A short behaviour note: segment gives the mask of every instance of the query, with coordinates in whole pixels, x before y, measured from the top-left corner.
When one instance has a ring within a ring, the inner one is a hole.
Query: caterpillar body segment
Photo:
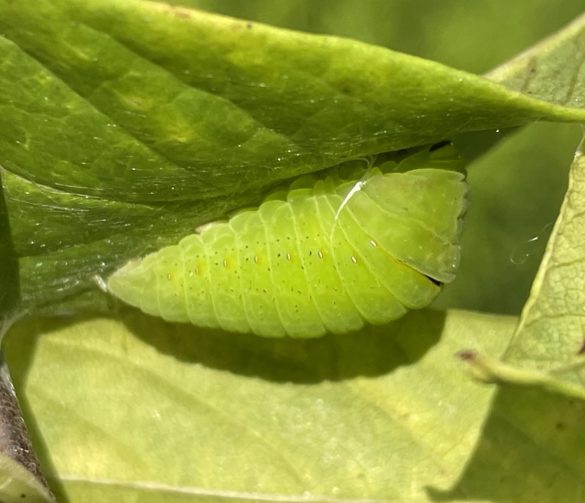
[[[396,310],[400,311],[402,307],[409,309],[417,309],[427,306],[439,292],[439,286],[433,283],[429,284],[429,279],[393,256],[380,246],[378,242],[371,237],[351,212],[351,206],[345,211],[340,213],[338,217],[339,226],[343,231],[347,241],[356,251],[355,259],[364,262],[371,272],[375,273],[380,284],[389,291],[400,305]]]
[[[186,321],[195,325],[217,327],[214,305],[212,301],[208,259],[204,251],[205,246],[200,234],[193,234],[183,239],[180,244],[174,247],[169,247],[177,256],[177,272],[184,275],[183,289],[178,285],[176,295],[189,296],[190,302],[182,301],[185,306]],[[164,319],[173,319],[164,313],[160,313]],[[166,302],[171,303],[173,298],[169,298]],[[164,270],[161,270],[162,275],[164,279]],[[178,267],[182,260],[182,268]]]
[[[325,229],[330,229],[330,242],[326,259],[332,261],[340,278],[342,286],[347,292],[352,302],[364,320],[373,324],[380,324],[389,319],[396,319],[406,312],[398,303],[393,295],[386,289],[381,286],[377,277],[377,271],[372,271],[365,262],[357,250],[347,238],[354,230],[351,226],[343,225],[339,220],[340,216],[349,210],[353,196],[347,200],[331,192],[326,181],[323,188],[327,196],[319,198],[321,211],[324,216],[323,221]],[[348,204],[340,211],[338,210],[345,200]]]
[[[312,180],[306,177],[292,185],[289,191],[269,198],[256,209],[240,212],[227,221],[206,225],[200,232],[186,237],[176,245],[164,248],[139,260],[131,261],[108,278],[108,289],[115,296],[147,313],[175,322],[189,322],[195,325],[273,337],[316,337],[328,332],[341,333],[360,329],[365,323],[382,324],[402,316],[407,310],[426,307],[440,291],[440,284],[453,280],[459,257],[459,235],[466,188],[463,175],[458,171],[459,161],[450,147],[434,151],[424,150],[397,163],[386,163],[380,168],[353,170],[351,180],[341,176],[341,171],[332,171],[325,179]]]
[[[320,185],[316,185],[314,189],[306,190],[301,193],[291,193],[288,200],[296,222],[296,232],[298,237],[299,255],[302,261],[303,271],[307,280],[308,289],[307,293],[313,301],[325,331],[335,333],[341,333],[352,330],[359,329],[363,324],[363,320],[360,316],[340,277],[336,266],[330,255],[330,243],[331,221],[326,219],[321,206],[329,194],[319,194]]]
[[[267,265],[267,257],[265,244],[266,236],[265,231],[257,211],[241,213],[230,220],[230,225],[236,234],[241,266],[238,279],[245,310],[251,332],[259,335],[279,337],[287,335],[280,320],[275,302],[270,294],[270,288],[272,277],[270,269]]]

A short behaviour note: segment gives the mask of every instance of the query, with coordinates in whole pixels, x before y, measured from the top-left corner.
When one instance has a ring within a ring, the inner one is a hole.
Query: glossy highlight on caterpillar
[[[437,296],[442,284],[452,280],[459,262],[459,238],[466,188],[460,160],[450,144],[420,151],[398,162],[388,162],[377,167],[363,168],[344,177],[341,170],[333,170],[324,178],[305,177],[291,186],[288,191],[267,199],[257,209],[240,212],[227,221],[210,223],[200,232],[185,237],[176,245],[166,247],[139,260],[133,260],[110,276],[106,284],[110,293],[147,313],[174,322],[189,322],[194,325],[274,337],[315,337],[328,333],[343,333],[360,329],[365,323],[382,324],[401,317],[407,310],[424,308]]]

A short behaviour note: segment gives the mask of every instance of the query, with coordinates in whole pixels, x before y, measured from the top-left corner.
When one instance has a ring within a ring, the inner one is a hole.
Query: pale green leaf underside
[[[129,312],[118,321],[103,318],[64,324],[46,319],[17,326],[7,339],[6,350],[38,446],[49,480],[58,496],[67,495],[71,501],[164,501],[351,501],[369,499],[382,502],[439,500],[540,502],[573,500],[584,491],[583,428],[584,404],[527,388],[495,388],[472,382],[454,353],[464,347],[474,347],[485,353],[500,354],[515,324],[515,319],[458,312],[419,311],[392,324],[355,334],[309,341],[269,340],[251,336],[234,336],[167,324]],[[518,473],[532,473],[518,484]]]
[[[569,26],[507,63],[498,67],[486,76],[491,79],[522,93],[554,103],[566,106],[584,108],[585,104],[585,40],[585,14],[571,22]]]
[[[530,299],[526,305],[517,331],[505,355],[506,359],[509,363],[523,362],[532,367],[548,370],[563,366],[575,366],[572,372],[566,374],[567,378],[582,385],[585,384],[585,368],[581,368],[585,362],[583,354],[585,331],[585,243],[583,239],[585,228],[585,157],[579,152],[572,166],[567,194],[538,275],[534,283]]]
[[[303,495],[333,499],[370,498],[384,501],[425,499],[427,487],[446,490],[455,482],[475,446],[495,389],[471,382],[455,355],[458,348],[477,345],[485,351],[499,353],[516,320],[463,313],[420,311],[388,326],[368,329],[361,333],[302,342],[223,334],[180,325],[166,324],[131,312],[119,321],[108,319],[81,320],[65,325],[45,319],[20,325],[9,336],[6,347],[16,384],[26,398],[26,408],[38,427],[37,445],[45,445],[48,451],[41,454],[50,479],[69,493],[72,501],[104,501],[104,495],[119,488],[131,498],[150,494],[154,486],[165,493],[166,502],[208,494],[210,501],[222,501],[221,493],[262,494],[267,501],[302,500]]]

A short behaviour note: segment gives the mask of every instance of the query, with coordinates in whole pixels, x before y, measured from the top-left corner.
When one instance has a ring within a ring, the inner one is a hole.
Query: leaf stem
[[[0,453],[18,462],[34,475],[38,481],[50,491],[45,477],[41,470],[38,459],[34,451],[12,382],[11,376],[1,351],[0,352]]]

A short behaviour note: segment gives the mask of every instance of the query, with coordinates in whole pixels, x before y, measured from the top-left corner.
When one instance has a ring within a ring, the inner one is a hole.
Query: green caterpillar
[[[335,169],[326,178],[298,181],[285,193],[267,200],[256,209],[241,212],[226,222],[212,222],[199,233],[187,236],[176,245],[164,248],[139,260],[132,261],[114,273],[107,281],[108,290],[115,296],[147,313],[174,322],[189,322],[195,325],[273,337],[317,337],[329,332],[342,333],[359,329],[366,323],[382,324],[398,318],[408,310],[426,307],[436,296],[442,284],[452,280],[459,261],[459,236],[461,219],[465,204],[466,184],[460,170],[460,160],[450,146],[420,151],[398,163],[388,162],[378,167],[366,168],[348,178]]]

